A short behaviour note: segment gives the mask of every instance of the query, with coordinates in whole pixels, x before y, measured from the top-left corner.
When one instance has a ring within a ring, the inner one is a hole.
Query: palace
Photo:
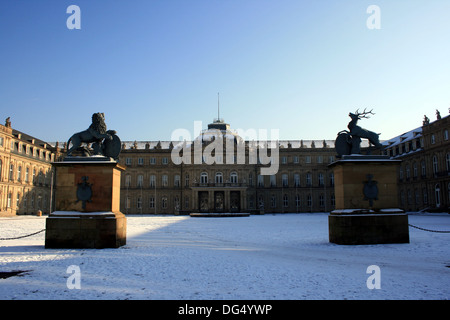
[[[164,142],[124,142],[119,162],[127,167],[122,180],[121,199],[121,209],[123,213],[136,214],[154,213],[158,214],[200,212],[248,212],[252,213],[273,212],[306,212],[329,211],[334,208],[334,176],[328,165],[335,160],[335,151],[332,141],[264,141],[257,143],[250,141],[245,141],[222,120],[216,120],[191,143],[170,141]],[[201,156],[201,162],[195,161],[196,152]],[[270,173],[270,168],[275,169],[270,175],[264,174],[264,168]],[[180,151],[176,146],[181,147],[183,156],[179,156]],[[184,152],[188,154],[191,159],[186,159]]]
[[[243,212],[255,214],[269,213],[330,212],[335,207],[334,176],[328,165],[337,160],[333,140],[257,141],[241,136],[221,119],[216,119],[192,141],[123,141],[119,162],[127,167],[121,178],[121,212],[127,214],[185,214],[199,212]],[[449,138],[450,116],[441,117],[438,113],[435,122],[425,118],[422,126],[383,142],[382,153],[394,159],[402,160],[398,173],[399,199],[400,207],[407,211],[429,210],[448,211],[450,204],[450,142]],[[8,118],[4,126],[0,124],[0,215],[48,213],[52,210],[52,162],[61,161],[67,149],[66,145],[62,148],[57,144],[50,144],[13,129]],[[369,150],[367,142],[361,146],[364,153]]]
[[[12,128],[9,117],[4,125],[0,125],[0,215],[31,214],[35,214],[39,211],[48,213],[51,209],[50,205],[51,201],[52,164],[59,156],[58,149],[45,142],[21,132]]]

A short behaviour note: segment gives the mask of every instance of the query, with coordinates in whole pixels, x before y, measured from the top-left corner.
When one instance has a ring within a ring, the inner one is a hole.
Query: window
[[[299,157],[298,156],[294,156],[293,158],[293,162],[296,164],[300,163],[299,162]]]
[[[260,187],[264,187],[264,176],[260,175],[258,175],[258,186]]]
[[[131,166],[132,164],[132,159],[130,158],[126,158],[126,164],[127,166]]]
[[[144,159],[142,158],[138,158],[138,165],[143,165],[144,163]]]
[[[322,162],[323,164],[323,157],[322,156],[318,156],[317,159],[317,163],[321,164]]]
[[[167,165],[168,163],[168,158],[167,157],[163,157],[162,159],[162,163],[163,165]]]
[[[447,153],[446,156],[446,167],[447,171],[450,171],[450,153]]]
[[[249,172],[248,181],[249,186],[253,186],[253,175],[254,174],[250,173]]]
[[[288,157],[284,156],[282,158],[282,164],[287,164],[287,158]]]
[[[311,207],[312,209],[312,198],[311,194],[308,194],[307,199],[307,203],[308,207]]]
[[[435,144],[436,140],[435,142],[435,136],[433,133],[431,136],[431,144]]]
[[[165,209],[167,208],[167,197],[162,197],[162,208]]]
[[[9,180],[12,181],[13,181],[13,176],[14,166],[15,165],[11,164],[10,165]]]
[[[306,156],[305,162],[309,164],[310,162],[311,164],[311,156]]]
[[[323,194],[320,194],[319,199],[319,203],[320,207],[324,207],[325,205],[325,198]]]
[[[208,174],[206,172],[202,172],[200,178],[200,183],[203,184],[207,184],[208,182]]]
[[[142,209],[142,199],[143,198],[139,197],[137,199],[137,209]]]
[[[301,206],[301,202],[300,195],[297,194],[295,198],[296,208],[299,208]]]
[[[151,208],[155,208],[155,201],[154,197],[151,196],[149,200],[149,207]]]
[[[274,208],[276,207],[276,197],[277,196],[273,195],[271,197],[271,207]]]
[[[418,174],[418,171],[417,164],[415,161],[413,164],[413,177],[416,178],[417,178]]]
[[[131,175],[126,175],[125,180],[125,185],[126,187],[130,187],[131,185]]]
[[[150,187],[156,187],[156,176],[154,175],[150,175]]]
[[[223,176],[221,172],[217,172],[215,176],[215,183],[220,184],[224,183],[223,182]]]
[[[174,178],[174,186],[176,187],[180,187],[180,175],[175,175]]]
[[[19,181],[21,181],[22,168],[19,164],[17,174],[17,181],[21,182]]]
[[[189,209],[189,196],[186,196],[185,199],[185,209]]]
[[[282,186],[284,187],[288,187],[288,174],[282,174]]]
[[[270,186],[272,187],[276,186],[276,175],[271,175],[270,178]]]
[[[334,186],[334,174],[332,171],[329,176],[330,180],[330,185],[333,186]]]
[[[423,202],[425,205],[428,204],[428,196],[427,189],[425,188],[423,188]]]
[[[296,187],[300,187],[300,174],[296,173],[294,175],[294,186]]]
[[[167,187],[168,185],[168,175],[162,175],[162,185],[163,187]]]
[[[433,173],[436,174],[438,173],[438,163],[437,156],[433,156]]]
[[[306,176],[306,186],[311,187],[312,185],[312,177],[311,173],[307,173]]]
[[[144,179],[143,175],[138,175],[137,180],[137,187],[143,187],[143,177]]]
[[[449,134],[447,129],[445,129],[444,132],[444,140],[448,140],[449,138]]]
[[[29,180],[29,167],[27,167],[25,173],[25,182],[27,182],[28,184]]]
[[[440,190],[439,184],[436,184],[435,187],[435,197],[436,207],[440,207],[441,203]]]
[[[185,177],[185,187],[189,187],[189,174],[186,174]]]
[[[323,173],[318,173],[318,180],[319,186],[324,186],[324,177]]]
[[[283,205],[285,208],[289,206],[288,197],[288,196],[286,193],[283,197]]]
[[[426,168],[425,161],[421,161],[421,171],[422,177],[425,177],[426,175]]]
[[[238,183],[238,176],[236,172],[231,172],[230,177],[230,181],[233,185],[234,184]]]
[[[150,163],[151,165],[155,165],[156,163],[156,159],[157,158],[154,157],[150,158]]]

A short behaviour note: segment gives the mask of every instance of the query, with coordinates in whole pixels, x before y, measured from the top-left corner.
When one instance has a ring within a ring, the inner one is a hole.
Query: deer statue
[[[348,125],[348,129],[351,131],[346,131],[346,130],[339,132],[335,144],[336,150],[338,153],[338,157],[345,155],[356,154],[360,154],[360,148],[361,138],[368,139],[371,144],[378,148],[383,147],[379,141],[379,134],[368,130],[364,129],[357,125],[357,121],[364,118],[368,119],[370,116],[375,114],[371,110],[367,112],[365,108],[364,111],[360,113],[358,108],[355,113],[348,113],[351,120]]]
[[[357,121],[361,119],[366,118],[366,119],[370,118],[369,114],[374,115],[372,111],[373,109],[367,112],[365,108],[362,113],[359,112],[359,108],[355,113],[349,113],[349,117],[353,120],[349,121],[348,128],[350,131],[350,135],[368,139],[372,145],[373,144],[376,147],[380,147],[382,146],[379,141],[379,134],[362,128],[359,126],[357,126]]]

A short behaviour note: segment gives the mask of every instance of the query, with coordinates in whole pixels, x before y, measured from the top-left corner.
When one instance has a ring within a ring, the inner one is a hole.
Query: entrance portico
[[[231,187],[215,187],[204,186],[200,187],[193,187],[193,197],[196,207],[193,211],[204,212],[216,212],[220,213],[225,212],[238,212],[247,210],[247,208],[245,200],[247,187],[241,187],[237,186]]]

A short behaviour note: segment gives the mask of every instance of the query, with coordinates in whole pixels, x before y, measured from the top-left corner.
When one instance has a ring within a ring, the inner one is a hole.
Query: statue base
[[[120,247],[126,244],[126,218],[124,214],[120,213],[105,212],[87,213],[62,211],[58,212],[53,212],[46,220],[45,248],[52,249],[93,249],[116,248]]]
[[[46,228],[45,247],[47,248],[88,249],[117,248],[126,244],[126,227],[127,223],[125,215],[120,212],[120,187],[121,173],[125,168],[116,162],[104,157],[69,157],[65,161],[52,163],[56,169],[55,190],[55,207],[56,211],[50,214],[46,221]]]
[[[352,156],[343,156],[342,160],[337,161],[329,165],[334,171],[335,207],[336,210],[358,209],[367,209],[378,210],[398,207],[397,173],[400,160],[391,160],[386,156],[350,155]]]
[[[395,213],[353,214],[337,214],[332,212],[328,217],[329,227],[329,242],[342,245],[362,245],[377,244],[400,243],[409,243],[409,233],[408,216],[403,213]]]
[[[402,210],[398,208],[397,173],[400,160],[391,160],[386,156],[379,156],[351,155],[342,157],[340,161],[330,164],[334,171],[335,185],[335,210],[329,215],[329,239],[331,243],[351,245],[397,243],[409,243],[409,234],[408,217]]]

